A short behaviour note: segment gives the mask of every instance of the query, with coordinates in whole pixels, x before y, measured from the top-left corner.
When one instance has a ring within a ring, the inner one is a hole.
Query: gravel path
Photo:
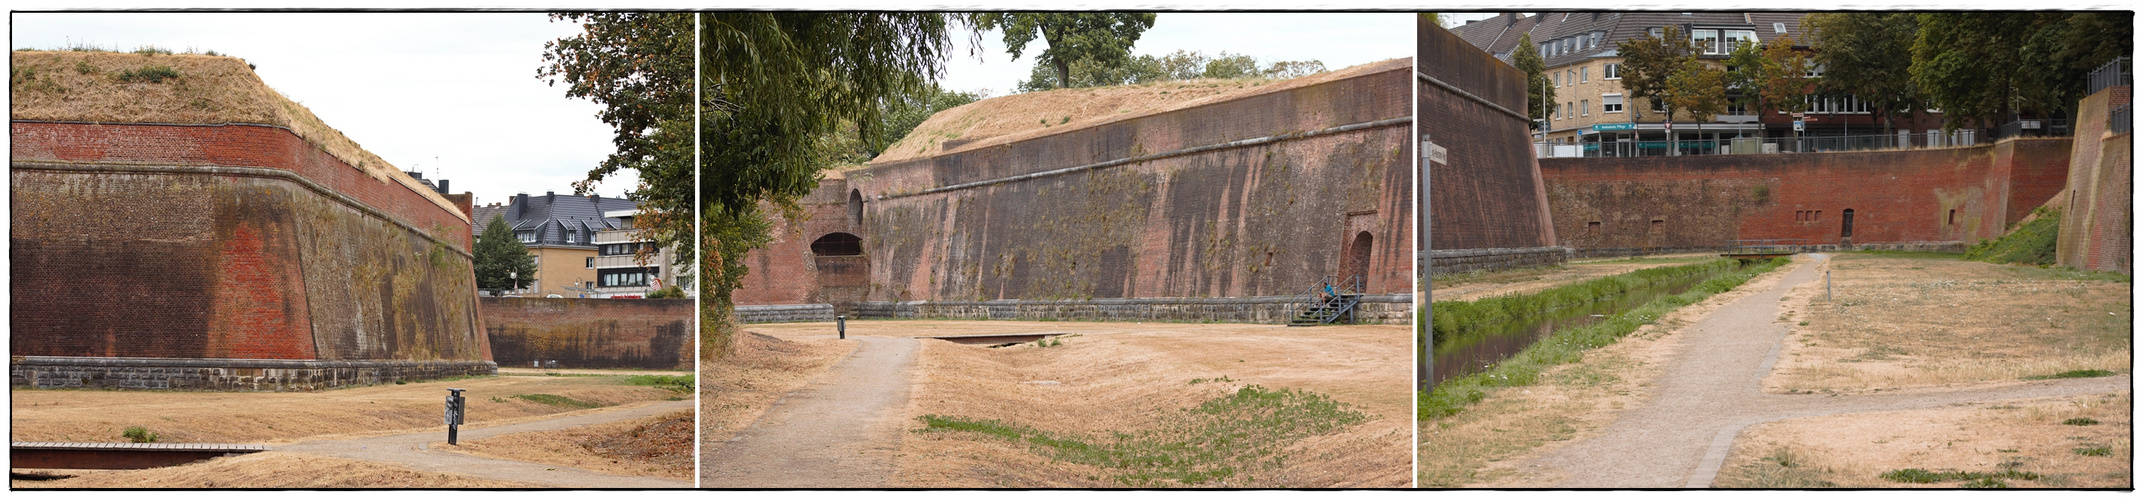
[[[702,443],[701,486],[716,488],[861,488],[889,486],[895,469],[893,459],[900,442],[901,412],[908,400],[910,376],[919,343],[915,338],[856,337],[862,345],[807,387],[784,396],[758,420],[725,443]]]
[[[1558,480],[1557,488],[1709,488],[1737,435],[1747,426],[1775,420],[1840,414],[1933,408],[1965,403],[2116,392],[2130,387],[2129,376],[2013,383],[1958,389],[1923,389],[1876,395],[1795,395],[1762,393],[1760,383],[1775,361],[1789,328],[1777,320],[1783,292],[1817,277],[1816,265],[1828,256],[1814,254],[1803,258],[1770,289],[1735,300],[1681,331],[1685,342],[1664,372],[1652,397],[1624,412],[1598,435],[1552,451],[1520,467],[1522,473],[1537,479]]]
[[[377,462],[393,463],[420,470],[567,488],[692,488],[692,482],[661,478],[613,475],[556,465],[485,458],[434,449],[427,444],[446,440],[443,424],[437,431],[356,439],[308,441],[273,448],[279,452],[306,453]],[[462,440],[474,440],[515,433],[546,431],[649,417],[693,408],[693,400],[663,402],[591,412],[513,424],[476,428],[462,427],[458,437]]]

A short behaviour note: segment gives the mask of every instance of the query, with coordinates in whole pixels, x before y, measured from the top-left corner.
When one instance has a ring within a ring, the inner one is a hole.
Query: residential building
[[[536,276],[523,281],[525,287],[508,293],[546,297],[554,295],[562,297],[596,297],[598,277],[595,261],[599,251],[595,238],[598,232],[623,228],[623,221],[604,214],[635,209],[637,205],[633,200],[595,196],[557,195],[554,191],[535,198],[525,193],[515,195],[508,203],[474,207],[472,221],[480,238],[491,218],[502,217],[535,258]]]
[[[599,231],[594,235],[599,254],[591,259],[597,274],[593,287],[596,291],[589,296],[612,298],[640,298],[656,290],[673,285],[682,287],[689,296],[697,295],[690,284],[679,280],[678,276],[689,276],[690,266],[669,264],[674,252],[656,246],[653,241],[640,235],[633,225],[639,210],[618,210],[605,212],[604,217],[622,221],[621,227]]]
[[[1548,150],[1580,151],[1589,156],[1617,156],[1664,153],[1671,137],[1686,153],[1757,152],[1760,138],[1794,137],[1796,117],[1780,111],[1764,113],[1731,103],[1727,111],[1711,117],[1694,117],[1678,112],[1671,124],[1658,104],[1629,94],[1623,87],[1620,43],[1661,33],[1671,25],[1697,43],[1700,58],[1723,69],[1740,40],[1762,44],[1786,35],[1805,44],[1801,12],[1556,12],[1526,16],[1510,12],[1452,29],[1464,40],[1508,63],[1514,50],[1533,50],[1541,55],[1557,102],[1529,104],[1548,107],[1545,131],[1535,131]],[[1813,106],[1802,117],[1801,137],[1880,135],[1882,123],[1872,116],[1867,105],[1850,96],[1810,95]],[[1941,115],[1932,111],[1893,121],[1902,133],[1929,129],[1939,134]],[[1970,140],[1969,130],[1964,137],[1938,136],[1931,145],[1946,145]],[[1516,47],[1523,35],[1531,35],[1534,47]],[[1738,91],[1729,88],[1729,100],[1739,96]],[[1821,68],[1811,68],[1811,76],[1820,76]]]

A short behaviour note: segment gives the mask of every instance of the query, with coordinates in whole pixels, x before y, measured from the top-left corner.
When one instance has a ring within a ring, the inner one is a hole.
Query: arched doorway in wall
[[[821,236],[813,241],[810,246],[813,262],[817,272],[815,300],[833,305],[837,313],[848,314],[853,312],[854,304],[865,299],[869,288],[869,259],[865,254],[861,238],[851,233],[833,232]]]
[[[848,210],[850,222],[852,228],[860,228],[862,223],[863,215],[863,205],[864,201],[859,190],[852,189],[848,201]]]
[[[1368,269],[1374,237],[1369,231],[1361,231],[1352,237],[1343,254],[1339,275],[1340,284],[1345,284],[1352,276],[1363,276],[1361,284],[1366,290]]]

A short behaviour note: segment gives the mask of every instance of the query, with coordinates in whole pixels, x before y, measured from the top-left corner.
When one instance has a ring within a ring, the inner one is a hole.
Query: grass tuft
[[[2039,207],[2033,211],[2034,219],[2022,224],[2006,235],[1972,245],[1964,254],[1964,259],[1998,263],[2020,263],[2038,265],[2050,265],[2055,263],[2056,240],[2061,218],[2061,210],[2049,207]]]
[[[134,443],[153,443],[158,441],[162,436],[141,426],[132,426],[127,428],[122,432],[122,436]]]
[[[2095,369],[2088,369],[2086,370],[2072,370],[2049,375],[2039,375],[2022,377],[2023,380],[2041,380],[2075,378],[2090,378],[2110,376],[2115,373],[2111,371]]]
[[[152,66],[133,70],[126,70],[121,72],[119,79],[125,82],[139,82],[160,83],[167,79],[175,80],[179,78],[178,72],[169,66]]]
[[[632,375],[623,380],[626,385],[649,386],[658,387],[682,393],[691,393],[695,387],[695,380],[693,375],[672,376],[668,375]]]
[[[606,405],[598,403],[574,399],[569,397],[549,394],[520,394],[512,397],[533,402],[555,406],[567,407],[579,409],[585,409],[601,407]]]
[[[1106,478],[1120,485],[1135,487],[1192,486],[1220,482],[1247,484],[1253,473],[1282,465],[1285,448],[1298,439],[1330,433],[1366,421],[1369,417],[1323,395],[1289,389],[1271,390],[1252,385],[1165,418],[1159,427],[1130,433],[1118,432],[1104,438],[1064,435],[998,420],[978,420],[942,415],[923,415],[920,433],[971,432],[1026,444],[1032,451],[1056,460],[1098,467],[1114,472]]]

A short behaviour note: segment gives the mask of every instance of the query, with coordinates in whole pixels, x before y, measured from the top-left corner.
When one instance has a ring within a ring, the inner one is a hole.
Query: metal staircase
[[[1341,281],[1334,276],[1325,276],[1309,290],[1303,302],[1291,305],[1291,314],[1287,326],[1313,326],[1333,323],[1343,318],[1349,323],[1353,322],[1355,312],[1363,294],[1364,286],[1364,275],[1352,275]]]

